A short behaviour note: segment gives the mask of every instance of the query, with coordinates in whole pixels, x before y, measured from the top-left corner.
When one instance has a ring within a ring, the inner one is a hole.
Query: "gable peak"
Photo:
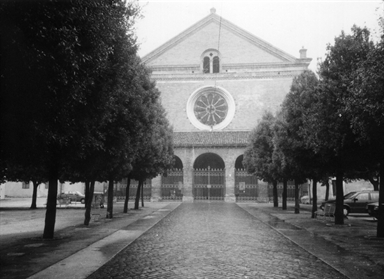
[[[183,41],[187,38],[193,35],[203,28],[209,24],[214,23],[219,24],[221,29],[222,27],[224,29],[233,36],[236,36],[241,39],[268,53],[273,56],[277,59],[285,62],[289,62],[294,63],[298,59],[293,56],[273,46],[261,39],[246,31],[227,20],[218,15],[217,15],[215,6],[210,9],[210,14],[205,17],[181,33],[175,37],[151,52],[143,57],[142,59],[144,63],[149,63],[167,51]],[[300,61],[310,62],[312,60],[310,58],[306,58],[306,49],[302,48],[300,51]]]

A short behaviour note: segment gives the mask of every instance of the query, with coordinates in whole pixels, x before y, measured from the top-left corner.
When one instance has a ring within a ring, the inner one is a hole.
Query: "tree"
[[[274,146],[273,159],[274,164],[278,167],[278,172],[281,180],[283,180],[283,209],[286,208],[286,198],[287,180],[294,180],[295,186],[295,212],[297,215],[300,211],[299,198],[299,184],[305,181],[305,177],[303,172],[295,160],[293,147],[294,149],[295,140],[291,134],[290,136],[287,124],[283,117],[283,113],[279,113],[276,119],[274,127],[274,133],[273,142]]]
[[[37,207],[36,200],[37,202],[37,189],[40,184],[47,181],[47,177],[44,176],[44,170],[40,168],[33,166],[28,166],[27,168],[23,168],[19,166],[8,164],[7,171],[6,179],[9,181],[15,181],[32,182],[33,191],[30,209],[36,209]]]
[[[90,222],[91,218],[91,209],[93,198],[95,181],[85,181],[85,206],[84,221],[84,225],[88,226]]]
[[[384,67],[383,63],[384,59],[384,30],[381,41],[376,44],[375,47],[370,49],[365,59],[360,62],[349,84],[349,95],[342,100],[345,105],[345,112],[350,118],[353,131],[357,134],[358,140],[361,144],[369,144],[373,150],[370,154],[370,158],[372,162],[379,164],[379,168],[380,186],[378,187],[380,192],[379,199],[379,213],[377,232],[377,237],[384,237],[384,184],[383,180],[384,174],[384,149],[383,145],[384,139]]]
[[[129,176],[129,179],[135,179],[139,181],[134,208],[137,210],[139,206],[140,190],[143,195],[143,187],[145,179],[152,178],[160,174],[165,172],[167,168],[172,168],[174,154],[173,153],[173,147],[172,130],[166,117],[164,110],[158,101],[157,101],[152,104],[152,108],[150,111],[152,121],[152,124],[143,138],[142,144],[138,150],[138,154],[133,163],[133,169]]]
[[[1,91],[1,152],[5,161],[24,167],[34,165],[42,168],[49,182],[44,238],[53,238],[56,214],[57,181],[66,169],[74,169],[73,163],[78,158],[71,156],[75,153],[84,154],[83,150],[101,150],[108,153],[100,143],[99,139],[104,140],[102,132],[89,133],[94,129],[87,126],[89,122],[104,117],[99,115],[93,104],[103,107],[106,100],[116,100],[105,94],[107,90],[100,90],[101,85],[97,81],[111,69],[109,56],[113,55],[116,39],[125,27],[125,33],[132,33],[129,28],[135,15],[135,5],[117,1],[73,1],[45,1],[5,2],[0,5],[1,32],[4,39],[2,44]],[[118,153],[117,146],[113,153]],[[94,137],[96,133],[101,138]],[[105,125],[107,121],[100,121]],[[129,39],[128,44],[133,42]]]
[[[128,211],[128,204],[129,198],[130,186],[131,180],[129,176],[127,178],[126,191],[124,203],[123,213],[127,213]]]
[[[273,126],[276,118],[270,112],[266,112],[263,116],[261,120],[251,134],[249,140],[250,141],[244,155],[243,163],[248,172],[256,175],[260,179],[273,184],[273,191],[274,207],[278,207],[277,184],[279,176],[278,167],[273,161],[273,153],[274,149],[273,140],[274,133],[273,132]]]
[[[274,133],[272,141],[273,141],[274,148],[272,156],[273,164],[277,167],[280,179],[283,183],[282,204],[282,209],[285,210],[287,209],[287,190],[288,180],[291,178],[290,167],[286,157],[284,153],[284,146],[289,140],[287,136],[284,120],[281,113],[278,114],[275,121],[275,125],[273,127]],[[296,205],[295,210],[296,212]]]
[[[315,91],[319,82],[315,74],[308,70],[294,78],[290,90],[283,103],[281,113],[285,122],[285,132],[286,136],[280,141],[280,148],[286,157],[286,161],[291,165],[291,171],[293,176],[300,180],[306,178],[312,180],[312,191],[313,195],[312,210],[312,218],[314,218],[317,207],[317,183],[323,176],[324,168],[322,155],[315,153],[313,149],[306,143],[305,133],[303,133],[305,116],[312,114],[311,107],[316,101],[315,96]]]
[[[356,137],[351,128],[349,115],[345,113],[344,106],[342,100],[348,96],[348,89],[347,85],[359,62],[365,60],[369,51],[372,47],[372,43],[369,40],[369,31],[355,26],[352,29],[352,35],[347,35],[343,32],[335,40],[334,46],[329,45],[327,49],[328,51],[326,58],[320,65],[319,73],[320,77],[320,83],[314,92],[314,96],[315,102],[311,105],[310,114],[305,115],[303,133],[308,145],[317,153],[321,154],[327,163],[329,174],[336,176],[336,201],[335,224],[344,224],[343,203],[343,179],[347,178],[352,179],[358,178],[357,173],[353,171],[358,169],[358,165],[363,161],[367,160],[368,146],[363,146],[356,143]]]

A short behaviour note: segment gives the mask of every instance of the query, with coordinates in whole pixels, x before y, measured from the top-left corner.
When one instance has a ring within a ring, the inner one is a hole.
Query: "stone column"
[[[226,188],[225,201],[228,202],[236,202],[235,191],[235,160],[230,156],[226,158],[225,159],[225,163],[226,167],[225,172]]]
[[[161,193],[161,175],[159,175],[152,179],[151,184],[152,182],[151,189],[151,202],[157,202],[162,200]]]
[[[185,151],[185,155],[183,159],[183,197],[182,201],[185,202],[192,202],[194,201],[192,189],[193,183],[193,157],[192,150],[190,149],[186,149]]]
[[[192,189],[192,168],[188,168],[184,167],[183,172],[184,179],[183,190],[183,197],[182,201],[185,202],[192,202],[194,201]]]

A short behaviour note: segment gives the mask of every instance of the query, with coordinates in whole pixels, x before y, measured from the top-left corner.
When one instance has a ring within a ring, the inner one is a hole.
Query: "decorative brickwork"
[[[209,147],[207,146],[216,147],[243,147],[247,146],[248,142],[248,138],[250,133],[249,131],[233,132],[227,132],[174,132],[174,147],[178,148],[187,147]]]

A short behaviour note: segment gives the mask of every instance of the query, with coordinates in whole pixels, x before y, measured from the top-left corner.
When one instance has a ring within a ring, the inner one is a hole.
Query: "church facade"
[[[151,78],[156,81],[157,87],[161,92],[161,102],[167,112],[167,116],[174,130],[175,169],[168,172],[166,176],[160,176],[152,180],[152,200],[177,199],[188,201],[203,199],[215,199],[233,202],[243,200],[267,200],[269,188],[265,182],[258,181],[243,170],[242,161],[250,132],[255,127],[265,111],[276,112],[289,91],[293,78],[307,69],[311,59],[306,57],[306,49],[301,49],[297,59],[217,15],[215,9],[211,9],[210,14],[183,32],[148,54],[141,59],[152,71]]]

